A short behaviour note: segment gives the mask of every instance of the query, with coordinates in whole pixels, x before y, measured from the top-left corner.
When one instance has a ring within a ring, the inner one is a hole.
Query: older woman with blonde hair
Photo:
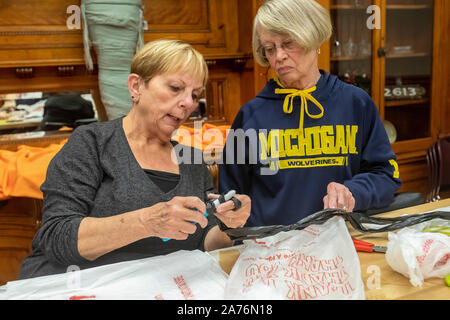
[[[44,194],[43,213],[43,223],[33,241],[33,253],[22,262],[20,279],[65,272],[69,266],[76,265],[82,269],[116,262],[166,254],[179,250],[212,250],[232,245],[232,241],[218,227],[219,220],[228,227],[237,227],[245,224],[250,212],[250,198],[245,195],[236,195],[242,206],[236,209],[232,200],[219,205],[216,215],[205,216],[206,209],[205,202],[214,190],[212,180],[206,165],[189,163],[174,147],[178,144],[171,140],[172,133],[185,121],[196,107],[207,80],[208,70],[203,56],[188,44],[174,40],[159,40],[147,44],[134,56],[128,81],[128,87],[133,105],[128,115],[111,121],[87,125],[77,128],[61,150],[50,163],[45,181],[41,188]],[[190,147],[183,147],[180,152],[195,153]]]
[[[223,155],[224,163],[219,170],[219,190],[235,189],[240,193],[249,195],[252,200],[251,214],[246,226],[290,224],[324,208],[336,208],[348,211],[382,207],[388,205],[393,199],[394,192],[401,186],[396,160],[375,105],[371,98],[361,89],[343,82],[318,67],[318,58],[320,47],[332,35],[332,25],[328,11],[313,0],[267,0],[259,9],[254,20],[253,33],[253,50],[255,60],[263,66],[270,66],[277,76],[270,80],[258,95],[241,108],[233,123],[231,132],[248,132],[245,146],[234,147],[237,134],[229,134]],[[245,150],[246,161],[235,161],[239,148]]]

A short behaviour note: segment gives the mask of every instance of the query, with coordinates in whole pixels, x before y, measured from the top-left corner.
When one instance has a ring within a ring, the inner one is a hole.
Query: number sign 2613
[[[419,85],[397,85],[395,86],[387,86],[385,87],[384,96],[386,100],[409,99],[421,99],[425,95],[426,89]]]

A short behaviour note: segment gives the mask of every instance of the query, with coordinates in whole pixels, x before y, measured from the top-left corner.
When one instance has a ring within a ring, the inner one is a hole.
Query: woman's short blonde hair
[[[273,33],[280,35],[288,35],[301,46],[308,51],[318,48],[321,44],[329,39],[332,33],[332,26],[329,12],[314,0],[268,0],[259,8],[254,20],[253,29],[253,51],[256,61],[263,66],[269,66],[269,62],[265,56],[258,33],[258,27]]]
[[[205,87],[208,76],[208,68],[203,56],[189,44],[179,40],[171,40],[163,39],[153,41],[146,44],[136,53],[131,63],[131,72],[138,75],[147,83],[155,76],[160,74],[176,72],[188,73],[201,80]]]

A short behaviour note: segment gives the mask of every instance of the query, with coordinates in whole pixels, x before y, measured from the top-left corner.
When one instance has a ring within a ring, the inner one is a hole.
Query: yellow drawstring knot
[[[288,114],[292,113],[293,107],[293,102],[295,97],[299,96],[301,99],[301,105],[299,126],[299,130],[303,131],[304,114],[305,112],[311,118],[317,119],[322,117],[324,113],[324,108],[310,93],[316,90],[316,86],[305,90],[290,89],[282,88],[275,88],[275,94],[287,94],[284,100],[283,107],[283,111]],[[307,99],[314,103],[321,111],[319,114],[315,115],[310,114],[308,108]],[[277,83],[281,85],[277,80],[276,78]]]

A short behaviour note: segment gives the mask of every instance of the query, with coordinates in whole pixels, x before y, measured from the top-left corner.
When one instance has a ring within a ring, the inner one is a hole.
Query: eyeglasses
[[[262,52],[266,58],[270,58],[274,56],[279,48],[284,49],[282,50],[286,53],[291,53],[297,51],[300,47],[295,41],[291,39],[286,39],[288,40],[283,41],[280,46],[273,45],[271,46],[262,46],[259,48],[263,51]]]

